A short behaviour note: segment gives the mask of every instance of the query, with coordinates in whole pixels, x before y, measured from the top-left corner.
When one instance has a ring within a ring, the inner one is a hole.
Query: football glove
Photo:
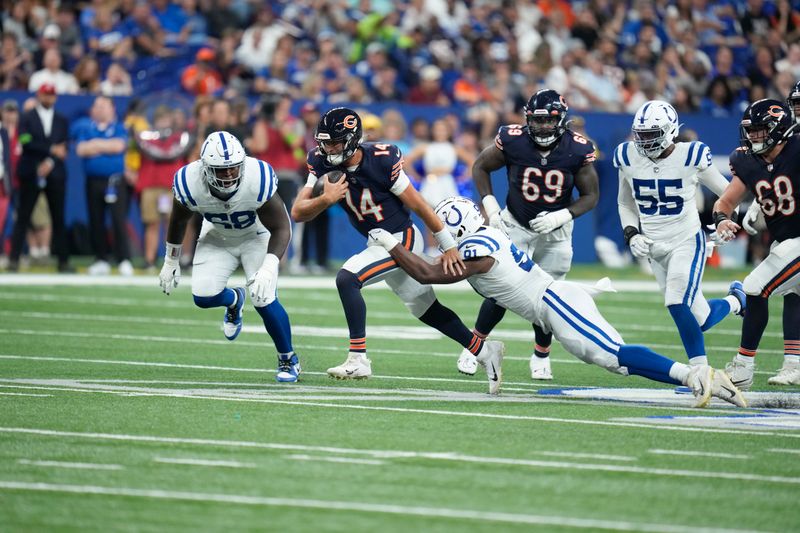
[[[369,231],[368,234],[368,246],[382,246],[387,252],[400,243],[393,235],[384,229],[377,228]]]
[[[766,224],[763,211],[762,211],[758,202],[753,201],[747,211],[742,221],[742,226],[749,235],[756,235],[757,233],[766,229]]]
[[[500,207],[496,199],[493,195],[487,195],[481,200],[490,226],[499,230],[508,236],[508,230],[505,223],[502,219]]]
[[[181,250],[181,245],[175,245],[170,243],[166,243],[166,252],[163,265],[159,275],[159,284],[162,290],[166,295],[170,295],[172,289],[178,286],[181,274],[179,261]]]
[[[653,243],[652,240],[641,234],[636,234],[629,240],[629,245],[632,255],[637,258],[644,258],[650,256],[650,248]]]
[[[534,220],[530,221],[530,226],[533,231],[540,234],[547,234],[569,222],[573,217],[571,213],[567,208],[552,212],[541,212]]]
[[[276,297],[276,291],[279,263],[279,259],[276,255],[268,253],[265,258],[262,264],[248,284],[250,295],[255,307],[263,307],[274,301]]]

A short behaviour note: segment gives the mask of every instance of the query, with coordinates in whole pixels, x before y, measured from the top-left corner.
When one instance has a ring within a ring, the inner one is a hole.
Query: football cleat
[[[745,311],[746,307],[746,295],[743,289],[743,283],[737,280],[731,283],[729,289],[728,294],[733,296],[737,299],[740,304],[740,310],[736,314],[739,316],[744,316]]]
[[[755,362],[744,362],[735,357],[731,362],[726,365],[725,371],[733,384],[741,391],[746,391],[750,389],[753,383],[755,366]]]
[[[723,370],[714,370],[711,389],[711,395],[733,404],[739,407],[747,407],[747,403],[741,392],[731,381],[728,375]]]
[[[290,355],[278,355],[278,365],[276,377],[276,382],[287,383],[292,383],[298,381],[301,368],[297,354]]]
[[[550,357],[539,357],[534,354],[531,356],[529,365],[531,373],[531,379],[536,380],[552,380],[553,378],[550,361]]]
[[[705,407],[709,403],[712,392],[712,386],[714,378],[714,369],[707,365],[697,365],[691,367],[689,373],[686,384],[692,391],[696,399],[694,407],[701,408]]]
[[[460,373],[471,376],[476,373],[478,364],[476,356],[466,348],[464,348],[461,353],[457,361],[457,368]]]
[[[489,394],[498,394],[502,383],[502,362],[505,350],[504,343],[497,341],[485,341],[483,346],[476,359],[479,364],[486,370],[489,382]]]
[[[371,368],[371,361],[362,353],[349,352],[346,361],[340,365],[327,369],[327,372],[330,377],[338,379],[363,379],[368,378],[372,375]]]
[[[242,319],[243,309],[246,297],[245,294],[245,289],[242,287],[238,287],[233,289],[237,294],[237,300],[236,305],[232,308],[227,308],[225,312],[223,324],[223,331],[226,338],[231,341],[237,338],[242,328]]]
[[[785,361],[782,367],[776,374],[768,379],[768,384],[773,385],[800,385],[800,361],[790,363]]]

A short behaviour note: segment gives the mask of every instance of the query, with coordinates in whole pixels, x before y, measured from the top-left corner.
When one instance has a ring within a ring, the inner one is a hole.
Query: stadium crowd
[[[739,117],[748,102],[769,96],[783,101],[800,75],[800,2],[755,0],[587,0],[464,1],[460,0],[305,0],[263,2],[251,0],[23,0],[6,4],[2,12],[0,91],[22,91],[101,96],[140,96],[164,90],[181,91],[194,101],[194,123],[201,141],[203,132],[224,129],[239,137],[248,151],[273,163],[288,187],[299,185],[304,174],[303,152],[313,146],[312,129],[320,108],[342,103],[357,105],[392,102],[449,106],[460,111],[448,117],[449,139],[461,152],[476,155],[503,123],[519,122],[519,110],[534,91],[547,86],[563,94],[572,109],[632,113],[648,99],[671,101],[679,113],[701,113],[716,117]],[[164,183],[137,182],[137,170],[148,162],[129,153],[121,173],[134,191],[155,188],[143,209],[146,267],[155,261],[153,229],[164,221],[163,197],[175,168],[197,155],[196,148],[164,167]],[[364,127],[369,139],[396,143],[405,153],[432,141],[429,124],[423,119],[408,125],[401,114],[390,109],[380,117],[366,114]],[[10,134],[11,166],[20,157],[14,134],[20,111],[12,100],[3,105],[3,125]],[[27,240],[32,253],[46,246],[48,233],[36,240],[36,208]],[[7,180],[0,203],[0,219],[5,220],[13,181]],[[320,268],[325,266],[325,239],[315,239]],[[296,118],[287,112],[292,100],[308,102]],[[283,146],[279,156],[264,150],[272,136]],[[86,132],[71,125],[71,142],[85,141]],[[461,157],[460,177],[468,177],[469,157]],[[93,187],[92,199],[104,201],[103,187]],[[126,123],[130,135],[137,119],[131,112]],[[320,227],[308,233],[327,232],[326,220],[319,220]],[[127,261],[127,253],[116,250],[119,261]],[[456,181],[462,193],[469,179]],[[289,201],[293,195],[288,189],[280,194]]]

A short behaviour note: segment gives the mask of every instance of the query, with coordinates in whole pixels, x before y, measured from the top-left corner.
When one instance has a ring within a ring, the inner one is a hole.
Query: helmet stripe
[[[223,149],[223,154],[225,161],[228,161],[230,156],[229,156],[227,144],[223,132],[219,133]]]
[[[642,110],[639,120],[640,124],[644,126],[645,120],[645,118],[647,110],[651,104],[649,101],[644,107]]]

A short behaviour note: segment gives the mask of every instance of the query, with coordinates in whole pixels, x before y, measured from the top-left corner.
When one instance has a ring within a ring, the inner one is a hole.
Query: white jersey
[[[496,260],[494,266],[486,273],[469,276],[468,281],[480,295],[494,300],[501,306],[519,315],[533,323],[541,324],[541,303],[544,292],[553,282],[553,278],[532,262],[525,252],[517,248],[513,243],[502,231],[489,227],[482,227],[476,232],[465,236],[459,241],[458,249],[462,258],[466,260],[488,256]]]
[[[203,174],[201,161],[197,160],[183,167],[176,172],[173,183],[173,194],[177,200],[190,210],[200,213],[204,218],[201,236],[211,231],[223,237],[246,237],[266,230],[255,212],[275,194],[278,180],[273,168],[266,162],[246,156],[239,188],[229,200],[222,200],[211,194],[208,184]]]
[[[620,189],[619,195],[620,215],[623,227],[640,223],[643,234],[665,249],[695,235],[701,228],[695,197],[699,180],[710,187],[719,195],[727,182],[713,166],[709,147],[700,141],[675,143],[673,152],[664,159],[653,160],[639,154],[632,141],[619,144],[614,153],[613,164],[619,169]],[[638,213],[638,220],[626,220],[626,211]]]

